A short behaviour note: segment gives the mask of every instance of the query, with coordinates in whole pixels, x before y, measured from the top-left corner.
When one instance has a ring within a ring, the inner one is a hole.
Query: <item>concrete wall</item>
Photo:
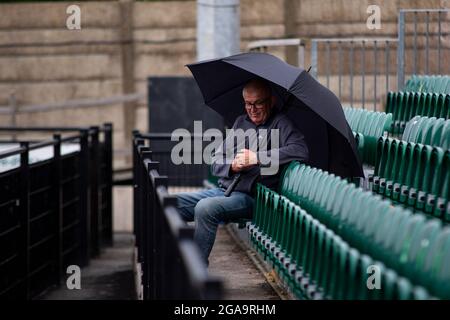
[[[20,3],[0,4],[0,105],[7,105],[10,95],[14,93],[19,105],[59,102],[71,99],[105,97],[132,91],[146,93],[146,78],[151,75],[190,75],[184,65],[196,60],[195,44],[196,26],[196,1],[132,2],[129,16],[123,12],[128,0],[117,1]],[[241,0],[241,50],[245,51],[249,41],[270,38],[281,38],[288,34],[307,39],[315,37],[335,37],[372,36],[397,37],[397,11],[401,8],[437,8],[449,5],[447,0]],[[137,106],[120,104],[106,107],[68,111],[45,112],[18,116],[18,125],[44,125],[95,124],[111,120],[115,126],[115,148],[121,155],[129,151],[128,133],[134,126],[145,131],[147,126],[146,102],[142,101]],[[368,4],[377,4],[381,6],[382,29],[374,31],[366,29],[367,9]],[[81,30],[66,30],[66,7],[77,3],[81,9]],[[286,52],[281,48],[269,51],[283,58]],[[11,117],[0,115],[0,124],[8,124]],[[115,166],[125,166],[125,158],[119,156]],[[306,67],[310,62],[310,48],[307,44]],[[335,58],[330,67],[335,71],[339,64]],[[390,59],[395,64],[395,53]]]

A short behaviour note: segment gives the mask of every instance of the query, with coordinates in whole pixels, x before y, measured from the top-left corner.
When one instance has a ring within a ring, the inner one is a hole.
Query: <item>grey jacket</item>
[[[304,136],[293,124],[285,114],[281,112],[273,112],[265,123],[257,126],[250,120],[246,114],[240,116],[236,119],[232,129],[243,129],[244,131],[250,129],[255,129],[258,134],[260,129],[266,129],[270,137],[270,130],[275,129],[279,129],[279,143],[278,154],[279,168],[276,174],[270,175],[261,175],[261,166],[256,166],[241,172],[241,178],[234,190],[244,192],[249,194],[253,194],[256,181],[272,189],[277,189],[281,173],[284,166],[292,161],[296,160],[307,163],[309,156],[308,148],[305,141]],[[217,150],[212,159],[212,175],[219,177],[219,186],[226,189],[231,183],[236,173],[231,173],[231,161],[238,150],[244,147],[233,144],[234,152],[230,158],[230,152],[225,152],[227,140],[235,138],[227,136],[221,148]],[[270,140],[266,151],[255,150],[259,159],[269,156],[274,151],[270,149]],[[224,161],[228,155],[228,162]],[[217,161],[222,158],[222,161]]]

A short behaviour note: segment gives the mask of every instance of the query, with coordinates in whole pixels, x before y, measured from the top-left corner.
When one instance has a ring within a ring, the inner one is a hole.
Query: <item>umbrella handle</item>
[[[231,193],[232,193],[235,188],[241,177],[241,174],[237,174],[233,179],[232,183],[228,186],[227,190],[224,192],[224,196],[227,197],[229,197]]]

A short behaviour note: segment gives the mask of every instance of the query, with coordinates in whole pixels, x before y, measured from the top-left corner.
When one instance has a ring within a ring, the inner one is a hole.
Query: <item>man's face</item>
[[[272,98],[270,94],[268,94],[262,90],[244,90],[243,94],[243,98],[245,103],[245,108],[248,115],[250,119],[255,125],[259,125],[265,122],[269,116],[272,106]]]

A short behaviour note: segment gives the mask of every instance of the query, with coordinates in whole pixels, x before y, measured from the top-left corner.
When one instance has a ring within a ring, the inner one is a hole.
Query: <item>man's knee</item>
[[[195,209],[195,217],[198,219],[218,219],[218,215],[220,214],[220,207],[217,201],[217,199],[211,198],[205,198],[203,199],[202,199],[196,204]]]

